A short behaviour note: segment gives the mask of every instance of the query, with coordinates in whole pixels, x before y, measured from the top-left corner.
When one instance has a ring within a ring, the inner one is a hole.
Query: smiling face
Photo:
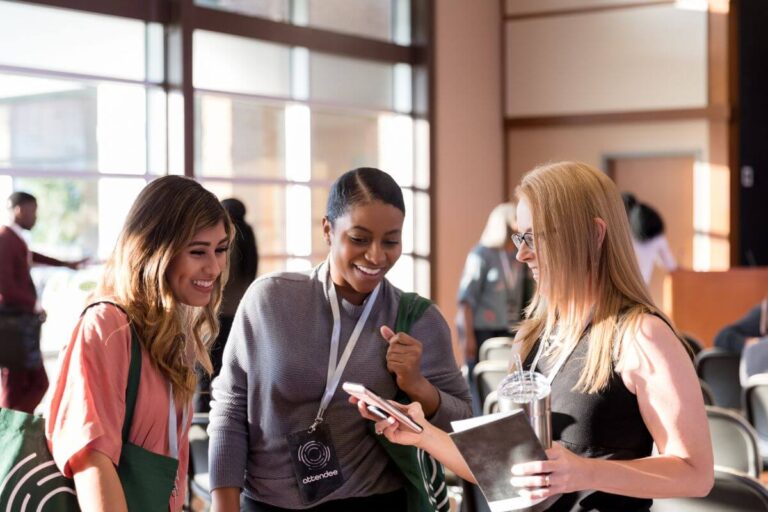
[[[337,217],[333,224],[326,218],[323,221],[324,236],[330,247],[330,267],[331,277],[340,295],[352,304],[361,304],[365,298],[383,280],[386,273],[398,260],[402,251],[401,239],[404,214],[400,209],[380,201],[375,201],[368,203],[361,203],[351,206],[344,215]]]
[[[542,284],[540,280],[540,271],[539,262],[536,252],[528,247],[527,244],[523,243],[516,254],[516,259],[521,262],[526,264],[531,270],[534,278],[539,288],[539,293],[543,293]],[[519,233],[524,234],[529,233],[533,233],[533,220],[531,211],[527,199],[521,198],[517,206],[517,220]]]
[[[208,305],[218,280],[227,263],[227,253],[229,242],[223,222],[219,222],[215,226],[198,231],[183,250],[173,258],[166,272],[166,278],[177,301],[190,306],[201,307]]]

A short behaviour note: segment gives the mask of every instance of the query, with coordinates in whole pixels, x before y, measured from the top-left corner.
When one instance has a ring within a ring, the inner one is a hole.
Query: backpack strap
[[[142,361],[140,346],[137,332],[133,324],[128,316],[131,331],[131,353],[128,377],[126,389],[125,408],[125,416],[122,431],[122,440],[123,444],[128,443],[129,436],[135,410],[141,373]],[[107,300],[99,300],[88,305],[81,314],[82,317],[89,308],[101,304],[110,304],[121,310],[128,317],[127,311],[120,304]]]

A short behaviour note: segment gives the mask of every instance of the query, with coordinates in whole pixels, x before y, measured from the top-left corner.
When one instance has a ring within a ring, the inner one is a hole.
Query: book
[[[520,494],[517,488],[510,483],[512,466],[519,463],[547,459],[546,453],[531,426],[527,416],[522,409],[494,414],[452,422],[454,432],[449,434],[461,453],[487,501],[492,512],[502,512],[529,508],[545,500],[533,500]]]

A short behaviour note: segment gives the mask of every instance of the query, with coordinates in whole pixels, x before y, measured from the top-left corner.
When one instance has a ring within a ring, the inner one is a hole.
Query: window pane
[[[415,119],[414,122],[414,186],[426,189],[430,187],[430,140],[429,123],[423,120]]]
[[[38,252],[65,260],[97,255],[99,230],[98,224],[99,218],[95,213],[98,203],[98,180],[76,180],[56,178],[15,178],[13,190],[29,192],[36,197],[38,204],[38,220],[31,232],[31,247]]]
[[[371,108],[394,109],[394,65],[310,52],[310,98],[314,100],[332,103],[363,106]]]
[[[196,88],[271,96],[290,97],[290,47],[234,36],[197,30],[193,34],[193,83]]]
[[[196,131],[199,143],[196,148],[196,172],[203,176],[280,178],[284,177],[285,111],[283,107],[270,103],[234,98],[223,95],[203,94],[196,95]]]
[[[413,257],[406,255],[402,255],[392,269],[387,274],[387,278],[397,287],[406,292],[411,292],[415,291],[414,280],[414,264]]]
[[[133,203],[140,192],[147,183],[143,178],[100,178],[98,182],[98,259],[105,260],[113,251],[124,222]]]
[[[405,253],[412,253],[414,250],[414,226],[415,222],[414,209],[414,195],[412,190],[408,189],[404,189],[402,192],[406,211],[402,234],[402,251]]]
[[[236,12],[242,14],[270,19],[274,21],[287,21],[289,12],[288,5],[288,0],[194,0],[197,5],[229,11]]]
[[[430,255],[430,198],[428,194],[418,192],[414,192],[414,209],[411,214],[414,221],[414,252],[419,255],[426,256]]]
[[[243,202],[246,207],[246,220],[253,228],[257,241],[260,256],[265,255],[286,255],[286,187],[279,185],[246,185],[238,183],[216,182],[202,180],[203,185],[221,200],[232,197],[236,198]]]
[[[393,21],[392,0],[308,0],[309,25],[329,30],[389,41],[391,37]]]
[[[260,253],[259,257],[258,268],[258,275],[261,276],[275,272],[284,271],[286,268],[286,258],[276,257],[262,256]]]
[[[328,187],[313,187],[311,204],[312,210],[311,226],[312,234],[312,253],[317,256],[324,255],[328,252],[328,246],[324,240],[322,226],[322,220],[326,212],[326,206],[328,195]]]
[[[67,72],[140,80],[145,80],[145,24],[141,21],[12,2],[0,1],[0,64],[11,66],[46,69]]]
[[[415,279],[416,287],[415,291],[421,295],[428,298],[431,297],[431,287],[430,264],[428,260],[417,258],[415,261]]]
[[[147,90],[143,86],[108,83],[91,83],[72,81],[43,79],[17,75],[0,74],[0,167],[24,169],[59,170],[91,170],[143,174],[146,168]],[[158,88],[154,95],[163,94]]]
[[[355,113],[340,111],[313,109],[311,117],[312,168],[312,180],[333,180],[345,171],[359,167],[378,167],[379,159],[379,133],[378,116],[374,113]]]
[[[403,115],[382,114],[379,118],[379,167],[387,172],[402,186],[412,186],[414,181],[413,173],[414,159],[413,144],[414,140],[413,121],[410,117]]]

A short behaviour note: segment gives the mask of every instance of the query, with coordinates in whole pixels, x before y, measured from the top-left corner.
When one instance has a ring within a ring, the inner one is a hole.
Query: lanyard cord
[[[323,416],[331,401],[341,379],[342,374],[346,366],[373,307],[381,287],[380,282],[369,296],[366,305],[351,334],[340,360],[336,362],[340,343],[341,321],[338,299],[335,287],[330,277],[330,264],[328,270],[328,281],[330,281],[330,287],[328,291],[328,299],[330,303],[334,321],[332,333],[326,385],[322,400],[315,419],[309,430],[313,431],[323,420]]]

